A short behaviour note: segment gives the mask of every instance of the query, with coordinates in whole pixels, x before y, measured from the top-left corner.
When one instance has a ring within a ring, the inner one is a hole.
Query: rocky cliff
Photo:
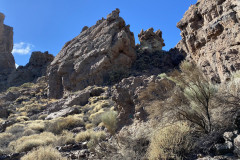
[[[72,40],[66,43],[60,52],[51,64],[48,71],[49,89],[49,97],[61,98],[64,92],[77,90],[82,89],[90,85],[95,85],[103,84],[108,81],[109,77],[109,72],[116,70],[126,70],[131,67],[132,62],[136,59],[135,46],[135,42],[133,33],[129,29],[130,26],[125,24],[125,22],[119,15],[119,9],[115,9],[112,13],[108,15],[106,19],[99,20],[95,25],[89,28],[88,27],[84,27],[80,35],[79,35]]]
[[[13,46],[13,28],[3,24],[5,18],[4,14],[0,13],[0,74],[8,74],[13,70],[15,69],[15,63],[14,58],[11,52],[12,52]]]
[[[182,40],[178,44],[176,47],[181,51],[188,53],[187,59],[192,60],[198,64],[202,69],[213,81],[222,82],[229,79],[230,73],[240,69],[240,56],[239,58],[240,50],[240,0],[199,0],[196,4],[191,6],[177,26],[181,31]]]

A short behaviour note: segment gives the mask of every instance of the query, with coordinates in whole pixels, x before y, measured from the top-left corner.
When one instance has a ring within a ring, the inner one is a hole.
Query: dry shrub
[[[155,82],[151,82],[144,91],[140,93],[139,97],[138,97],[140,101],[144,101],[159,100],[164,100],[170,96],[173,89],[175,85],[172,81],[167,79],[168,78],[164,78],[160,80]]]
[[[19,123],[15,124],[11,126],[7,127],[5,132],[10,133],[16,137],[18,137],[22,136],[22,134],[25,130],[25,125],[21,124],[17,124]]]
[[[109,112],[104,112],[106,113],[102,114],[101,119],[104,125],[108,130],[108,133],[109,131],[111,135],[114,135],[116,131],[117,127],[117,121],[118,123],[117,118],[118,113],[115,111],[107,111]]]
[[[154,132],[151,138],[151,142],[147,153],[150,160],[165,159],[171,159],[184,158],[183,156],[191,150],[193,146],[192,145],[192,139],[190,133],[190,129],[189,125],[185,122],[178,122],[159,129]]]
[[[53,134],[49,132],[42,132],[44,133],[27,136],[24,136],[20,138],[15,141],[13,141],[9,144],[9,148],[13,151],[18,152],[26,152],[32,150],[34,148],[41,146],[52,144],[56,142],[57,141],[57,137]]]
[[[85,126],[86,129],[90,129],[94,127],[95,125],[91,123],[87,123]]]
[[[59,151],[54,148],[50,146],[44,146],[33,150],[21,158],[21,160],[67,160],[67,158],[62,157]]]
[[[75,140],[77,142],[81,142],[88,141],[92,139],[95,139],[102,140],[106,138],[106,133],[103,131],[98,131],[96,132],[92,130],[86,130],[88,131],[81,132],[76,135]]]
[[[7,152],[7,147],[9,143],[13,140],[14,140],[15,136],[10,133],[0,133],[0,150],[2,150],[2,152]]]
[[[62,117],[55,120],[51,123],[49,125],[47,130],[51,132],[56,134],[60,134],[63,130],[70,130],[76,127],[83,126],[84,124],[83,120],[81,119],[83,118],[76,115],[71,116],[73,115],[69,116],[64,118]]]
[[[34,86],[34,83],[33,83],[27,82],[29,83],[25,83],[20,86],[22,88],[30,88]]]
[[[37,120],[35,122],[34,120],[32,124],[31,122],[28,126],[29,129],[36,131],[43,132],[45,129],[45,125],[43,121]]]
[[[72,132],[64,130],[61,135],[59,135],[57,140],[56,145],[61,146],[65,145],[66,144],[73,144],[75,142],[74,138],[74,134]]]

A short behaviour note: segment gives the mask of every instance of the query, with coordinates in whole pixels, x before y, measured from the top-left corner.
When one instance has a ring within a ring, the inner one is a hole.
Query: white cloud
[[[21,43],[15,43],[13,49],[12,53],[15,54],[25,55],[30,54],[31,51],[34,46],[32,44],[23,42],[19,42]]]
[[[19,65],[15,63],[15,67],[18,68],[19,66]]]

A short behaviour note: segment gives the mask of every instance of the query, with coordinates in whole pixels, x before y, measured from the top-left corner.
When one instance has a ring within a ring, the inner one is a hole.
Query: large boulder
[[[15,61],[13,56],[11,52],[12,52],[13,46],[13,28],[3,24],[5,16],[3,15],[5,14],[0,13],[0,74],[8,74],[12,71],[15,70]]]
[[[131,67],[132,63],[136,59],[135,46],[135,41],[133,33],[129,30],[129,25],[126,26],[125,22],[119,15],[119,9],[115,9],[112,13],[108,15],[106,19],[99,20],[95,25],[89,28],[88,27],[84,27],[81,33],[71,41],[67,42],[51,64],[48,70],[49,97],[56,98],[61,98],[64,92],[80,90],[90,85],[101,85],[108,82],[109,78],[109,72],[116,70],[126,70]]]
[[[188,54],[187,59],[193,61],[199,65],[205,73],[209,76],[211,80],[219,82],[223,82],[229,79],[230,73],[240,69],[240,26],[240,0],[199,0],[196,4],[191,6],[177,26],[181,31],[182,40],[176,46],[179,50]]]

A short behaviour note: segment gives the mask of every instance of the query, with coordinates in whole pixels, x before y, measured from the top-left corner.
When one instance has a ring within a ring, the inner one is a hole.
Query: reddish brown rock
[[[79,35],[72,40],[66,43],[60,52],[51,64],[48,71],[49,87],[49,97],[57,98],[61,98],[64,92],[80,90],[90,85],[101,85],[109,81],[109,72],[120,69],[125,70],[131,67],[132,63],[136,58],[135,47],[135,42],[133,33],[129,30],[129,25],[126,26],[125,22],[119,15],[119,9],[117,9],[107,16],[107,19],[104,19],[97,21],[96,25],[89,28],[88,27],[84,27],[80,35]]]
[[[226,81],[229,77],[230,73],[240,69],[240,0],[198,0],[197,4],[190,6],[189,10],[185,14],[183,18],[177,25],[177,26],[181,31],[182,40],[178,44],[176,48],[187,53],[188,54],[187,59],[192,60],[198,64],[210,79],[215,81],[220,82]]]

